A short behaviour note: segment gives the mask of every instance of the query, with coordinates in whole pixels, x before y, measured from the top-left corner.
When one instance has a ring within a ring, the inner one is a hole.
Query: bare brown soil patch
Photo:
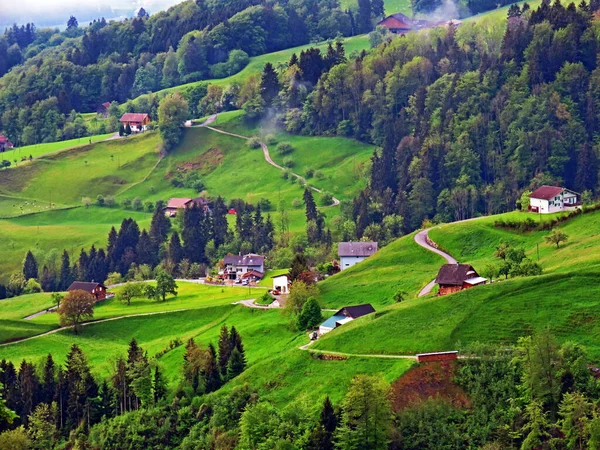
[[[471,404],[470,400],[464,390],[454,382],[455,374],[457,367],[457,363],[452,361],[447,362],[438,362],[424,363],[416,365],[407,371],[402,377],[395,381],[392,385],[394,396],[394,410],[398,412],[415,406],[430,399],[435,399],[445,401],[457,408],[465,409],[470,408]]]
[[[177,165],[174,171],[168,174],[166,178],[171,178],[176,173],[198,172],[202,175],[205,175],[211,172],[219,166],[223,160],[224,154],[222,151],[217,148],[213,147],[201,155],[194,159]]]

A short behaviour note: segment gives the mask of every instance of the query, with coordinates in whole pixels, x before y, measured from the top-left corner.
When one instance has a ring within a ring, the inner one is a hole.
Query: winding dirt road
[[[457,260],[447,253],[431,245],[430,242],[433,242],[429,237],[428,233],[430,228],[421,231],[414,235],[414,241],[422,247],[441,256],[446,260],[448,264],[458,264]],[[435,285],[435,280],[433,280],[429,283],[419,292],[418,297],[421,297],[429,294]]]
[[[211,130],[222,134],[227,135],[245,140],[249,140],[249,137],[229,132],[216,128],[209,126],[210,123],[214,122],[216,115],[210,117],[202,124],[197,127],[204,127]],[[264,142],[260,142],[264,157],[265,161],[272,166],[283,171],[287,169],[276,163],[272,158],[269,151],[268,147]],[[293,172],[291,172],[291,175],[297,178],[302,184],[307,184],[306,179],[300,175]],[[340,205],[340,200],[332,196],[332,204],[327,207],[334,207]],[[313,186],[310,186],[311,190],[312,190],[318,193],[322,193],[322,190]]]

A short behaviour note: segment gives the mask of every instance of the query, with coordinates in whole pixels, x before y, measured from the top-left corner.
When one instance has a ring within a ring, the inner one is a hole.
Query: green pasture
[[[43,262],[48,251],[56,249],[62,254],[64,248],[68,251],[72,260],[78,257],[81,248],[89,249],[92,244],[99,248],[106,248],[108,233],[112,225],[118,228],[123,219],[131,217],[136,220],[141,228],[149,228],[151,217],[150,213],[131,211],[126,211],[119,209],[93,206],[88,208],[79,207],[67,210],[56,210],[9,219],[0,219],[0,278],[0,282],[6,282],[13,271],[21,269],[21,265],[27,251],[32,250],[39,263]]]
[[[435,277],[440,266],[444,261],[441,257],[418,246],[414,241],[414,233],[403,237],[381,249],[377,253],[358,264],[328,278],[319,284],[320,290],[320,299],[323,305],[329,308],[337,308],[349,305],[356,305],[370,302],[376,310],[395,303],[393,296],[397,291],[405,291],[408,298],[414,299],[420,290]]]
[[[52,326],[32,323],[22,319],[27,316],[48,308],[53,305],[51,299],[50,294],[32,294],[4,300],[0,300],[0,342],[4,342],[45,332],[53,328]]]
[[[14,160],[17,159],[17,165],[22,165],[27,163],[25,162],[21,162],[21,157],[29,158],[29,156],[36,158],[45,155],[77,147],[88,146],[90,142],[94,143],[102,141],[113,135],[115,133],[110,133],[108,134],[104,134],[56,142],[31,145],[22,147],[18,147],[0,154],[0,159],[5,159],[10,161],[13,165],[15,164]]]

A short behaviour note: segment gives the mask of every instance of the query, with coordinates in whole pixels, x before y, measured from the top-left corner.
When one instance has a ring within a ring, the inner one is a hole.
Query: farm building
[[[105,102],[98,106],[97,111],[96,109],[97,114],[106,118],[108,118],[109,113],[108,110],[111,105],[111,103],[109,102]]]
[[[413,19],[401,13],[395,13],[385,18],[376,24],[386,28],[392,33],[397,34],[405,34],[414,31],[441,26],[447,27],[450,26],[458,26],[462,23],[460,20],[454,19],[446,21],[433,21],[417,19]]]
[[[137,132],[145,131],[147,129],[147,125],[151,122],[149,115],[145,113],[126,113],[121,117],[120,122],[125,126],[129,125],[132,131]]]
[[[264,277],[264,273],[256,270],[251,270],[244,273],[241,278],[246,279],[250,282],[255,282],[259,281]]]
[[[575,192],[562,187],[543,185],[530,194],[530,199],[529,210],[532,212],[545,214],[575,209],[581,206],[580,195]]]
[[[106,288],[103,284],[94,282],[84,282],[76,281],[71,284],[67,290],[69,292],[78,290],[82,290],[91,294],[98,300],[102,300],[107,297],[107,293]]]
[[[331,317],[321,324],[319,328],[319,334],[321,335],[329,332],[345,323],[349,322],[358,318],[375,312],[375,310],[371,304],[363,304],[361,305],[345,307],[338,311]]]
[[[208,202],[209,201],[202,197],[192,198],[171,198],[167,205],[164,209],[165,215],[171,217],[175,217],[179,211],[193,204],[201,208],[206,212],[210,212],[210,207]]]
[[[430,362],[445,361],[449,361],[458,359],[458,351],[449,351],[445,352],[439,352],[416,354],[417,362]]]
[[[248,254],[243,256],[239,255],[228,255],[224,257],[225,268],[223,272],[224,277],[231,280],[242,279],[245,273],[254,271],[264,275],[264,263],[265,257],[257,254]]]
[[[0,135],[0,152],[4,152],[4,151],[12,149],[14,145],[6,136]]]
[[[479,276],[472,266],[468,264],[445,264],[440,269],[435,281],[439,286],[439,290],[438,295],[445,295],[449,294],[473,287],[474,286],[487,283],[487,279]]]
[[[340,259],[340,270],[344,270],[357,264],[378,251],[378,242],[340,242],[338,245],[338,255]]]
[[[284,274],[278,275],[272,277],[273,283],[273,290],[278,291],[282,294],[288,294],[290,286],[290,279],[289,274]]]

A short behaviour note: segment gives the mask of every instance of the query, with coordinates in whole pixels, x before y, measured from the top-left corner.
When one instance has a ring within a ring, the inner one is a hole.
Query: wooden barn
[[[440,269],[435,281],[439,286],[438,295],[446,295],[476,286],[476,285],[485,284],[488,280],[480,276],[471,265],[467,264],[445,264]]]

